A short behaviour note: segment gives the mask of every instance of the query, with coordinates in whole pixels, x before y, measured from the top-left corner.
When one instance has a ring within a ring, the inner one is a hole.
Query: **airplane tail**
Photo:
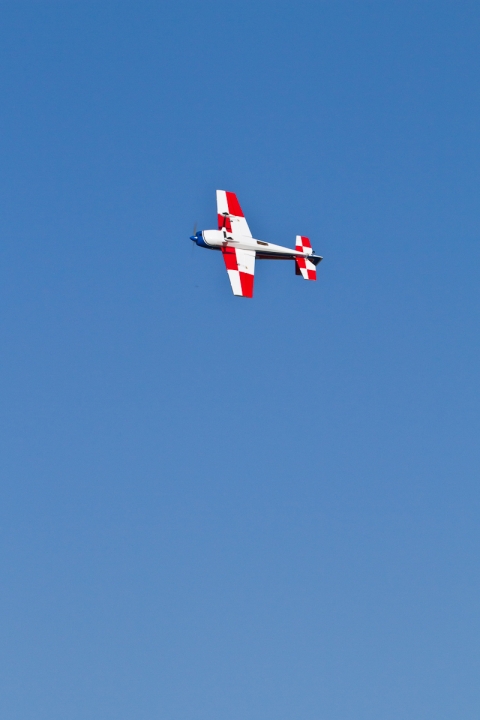
[[[305,280],[316,280],[316,265],[319,261],[315,255],[316,263],[304,257],[295,257],[295,271],[297,275],[302,275]],[[311,247],[310,241],[307,237],[301,236],[296,236],[296,245],[295,249],[300,252],[311,255],[313,251]]]

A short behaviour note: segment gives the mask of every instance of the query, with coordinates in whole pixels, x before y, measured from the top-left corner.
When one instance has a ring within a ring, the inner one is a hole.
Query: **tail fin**
[[[296,265],[295,266],[296,274],[301,275],[307,280],[316,280],[316,265],[307,258],[303,257],[296,257],[295,260]],[[301,236],[296,236],[296,250],[299,252],[310,255],[313,253],[310,241],[307,237]]]
[[[296,274],[302,275],[304,279],[309,280],[317,280],[316,270],[316,266],[309,260],[305,258],[295,258],[296,268]]]
[[[305,254],[312,254],[312,249],[311,244],[309,238],[302,236],[296,236],[296,250]]]

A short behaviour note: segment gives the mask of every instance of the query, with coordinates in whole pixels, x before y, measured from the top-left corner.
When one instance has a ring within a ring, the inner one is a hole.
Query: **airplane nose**
[[[197,237],[195,235],[191,235],[193,236],[190,236],[190,240],[191,240],[195,242],[197,241]]]

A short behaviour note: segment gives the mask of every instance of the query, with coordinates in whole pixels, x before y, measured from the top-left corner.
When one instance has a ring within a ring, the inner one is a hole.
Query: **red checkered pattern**
[[[222,252],[234,295],[253,298],[254,273],[255,265],[255,251],[245,250],[238,249],[230,246],[223,246]]]
[[[312,254],[312,249],[311,244],[309,238],[302,236],[296,236],[296,247],[295,249],[299,252],[306,254]]]
[[[232,192],[217,190],[217,204],[218,226],[219,231],[224,229],[235,237],[251,237],[251,233],[236,195]]]
[[[306,258],[298,257],[295,258],[297,274],[301,274],[305,280],[316,280],[316,267],[311,261]]]
[[[296,273],[302,275],[305,280],[316,280],[316,267],[308,258],[302,257],[295,257],[296,265]],[[296,236],[296,251],[309,256],[313,253],[310,241],[307,237],[301,236]]]

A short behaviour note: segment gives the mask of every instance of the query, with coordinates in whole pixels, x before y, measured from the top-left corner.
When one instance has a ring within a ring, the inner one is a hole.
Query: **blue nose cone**
[[[202,231],[197,231],[195,235],[190,236],[190,239],[198,245],[203,245],[203,242]]]

